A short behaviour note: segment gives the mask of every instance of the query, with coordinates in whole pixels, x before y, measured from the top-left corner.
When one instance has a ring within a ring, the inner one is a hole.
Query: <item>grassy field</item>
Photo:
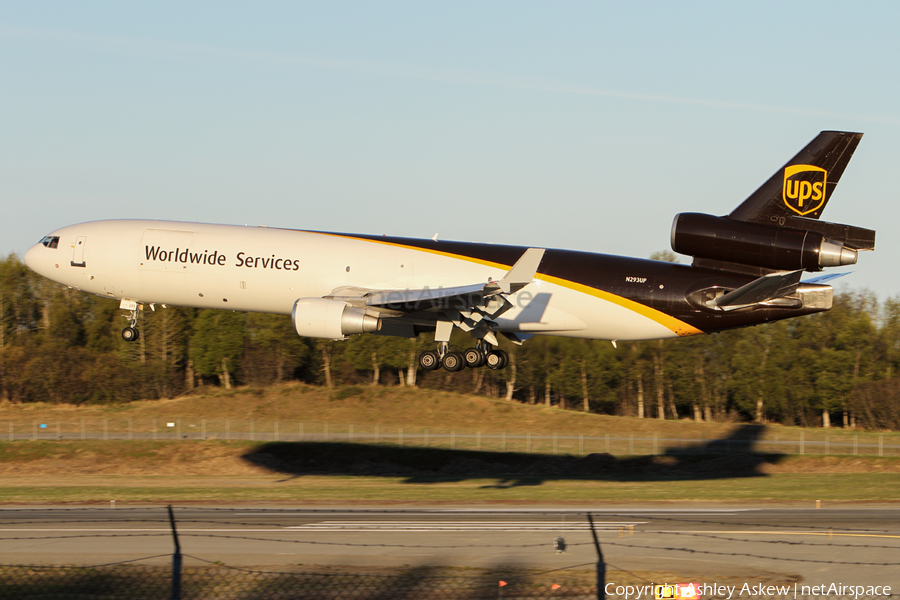
[[[87,406],[0,403],[0,439],[8,439],[10,431],[21,436],[52,436],[58,431],[76,436],[83,429],[93,432],[123,435],[130,430],[173,436],[176,430],[166,424],[177,423],[179,433],[197,435],[204,428],[210,437],[225,438],[226,430],[245,433],[251,430],[262,440],[278,431],[281,436],[296,435],[300,430],[309,435],[354,433],[371,437],[375,431],[394,437],[401,428],[409,436],[456,434],[473,438],[477,433],[544,436],[561,435],[603,436],[670,439],[679,438],[702,440],[725,438],[740,428],[751,430],[753,426],[730,423],[696,423],[688,419],[676,420],[641,419],[592,414],[476,396],[401,387],[357,386],[331,389],[293,383],[265,388],[242,388],[229,391],[207,387],[180,398],[137,402],[121,405]],[[760,440],[805,441],[807,453],[826,453],[825,440],[834,445],[833,453],[850,453],[854,442],[863,448],[859,454],[876,454],[878,444],[900,447],[900,433],[790,427],[769,424],[753,434]],[[800,446],[793,444],[784,448],[796,453]],[[635,453],[648,453],[650,448],[637,448]]]
[[[567,504],[645,502],[787,503],[814,506],[819,499],[824,507],[841,503],[895,501],[900,494],[900,474],[870,474],[840,475],[777,475],[751,480],[724,479],[700,481],[589,481],[569,480],[529,483],[527,479],[510,486],[497,479],[475,479],[410,483],[403,477],[317,476],[289,479],[273,476],[236,477],[198,476],[60,476],[52,479],[24,476],[5,478],[0,486],[0,495],[5,503],[107,503],[114,500],[119,504],[161,502],[343,503],[406,503],[453,504],[512,503]]]
[[[176,442],[79,441],[73,442],[0,442],[0,498],[6,503],[85,502],[269,502],[550,503],[695,501],[700,502],[786,502],[797,503],[867,501],[890,501],[900,497],[900,459],[848,457],[766,457],[740,456],[688,457],[682,460],[665,457],[614,459],[597,467],[573,457],[530,455],[347,444],[188,441]],[[361,474],[373,470],[370,465],[388,465],[381,473]]]
[[[900,444],[897,434],[714,423],[629,418],[595,415],[478,397],[406,388],[358,387],[335,390],[292,384],[267,389],[203,390],[184,398],[110,406],[0,405],[0,440],[5,432],[38,432],[38,423],[47,424],[45,432],[105,431],[111,435],[159,428],[160,440],[0,441],[0,501],[10,503],[53,502],[346,502],[549,503],[698,501],[703,502],[816,502],[889,501],[900,497],[900,459],[850,455],[849,447]],[[604,449],[576,443],[577,437],[660,438],[658,454],[667,454],[667,439],[716,440],[735,435],[749,430],[757,440],[805,440],[806,456],[707,456],[689,460],[677,454],[640,459],[626,455],[650,454],[649,447],[620,448],[602,465],[577,463],[579,456]],[[283,439],[288,432],[304,431],[311,440],[323,431],[360,437],[343,451],[366,457],[362,466],[336,460],[314,465],[277,454],[334,452],[328,442],[314,441],[284,446],[258,440]],[[209,440],[161,440],[175,421],[179,432],[205,432]],[[258,441],[221,440],[223,427],[232,432],[252,430]],[[395,432],[405,431],[406,446],[397,454]],[[419,469],[410,460],[439,466]],[[516,467],[500,464],[514,454]],[[387,438],[373,444],[372,431]],[[527,434],[530,447],[521,446]]]

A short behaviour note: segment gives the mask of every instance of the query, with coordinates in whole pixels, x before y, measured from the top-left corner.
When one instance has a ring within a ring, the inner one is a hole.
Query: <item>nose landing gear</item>
[[[130,310],[129,321],[130,319],[130,325],[122,330],[121,334],[123,339],[127,342],[133,342],[139,339],[139,332],[136,326],[139,314],[139,305],[135,305],[135,307]]]

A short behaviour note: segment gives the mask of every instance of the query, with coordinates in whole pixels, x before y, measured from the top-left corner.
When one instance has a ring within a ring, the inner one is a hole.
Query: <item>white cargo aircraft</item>
[[[874,250],[875,231],[818,220],[863,134],[824,131],[731,213],[722,217],[690,213],[676,215],[671,237],[673,250],[694,257],[692,266],[574,251],[443,241],[255,227],[147,220],[112,220],[83,223],[55,230],[26,252],[25,263],[37,273],[66,286],[120,301],[120,307],[130,311],[130,324],[121,334],[129,342],[138,338],[137,322],[143,306],[177,306],[290,314],[298,335],[334,340],[361,333],[411,337],[433,330],[438,351],[425,351],[418,357],[421,368],[504,367],[509,357],[498,347],[498,333],[519,344],[536,333],[607,340],[646,340],[700,334],[830,310],[833,289],[823,283],[830,275],[800,282],[802,272],[856,263],[858,250]],[[457,326],[476,340],[464,353],[449,351],[450,333]]]

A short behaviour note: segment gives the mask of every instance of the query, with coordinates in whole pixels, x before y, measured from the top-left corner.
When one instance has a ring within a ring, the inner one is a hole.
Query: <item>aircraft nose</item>
[[[43,264],[47,261],[40,259],[44,258],[41,252],[48,250],[40,244],[36,244],[26,251],[23,258],[23,259],[27,267],[40,274],[44,274],[42,268]]]

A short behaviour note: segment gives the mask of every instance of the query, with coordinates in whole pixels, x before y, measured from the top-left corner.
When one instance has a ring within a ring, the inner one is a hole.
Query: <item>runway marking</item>
[[[0,533],[31,532],[63,533],[68,532],[90,532],[94,533],[113,532],[158,532],[171,534],[171,528],[145,528],[135,529],[105,528],[99,529],[95,528],[89,529],[84,528],[72,529],[0,529]],[[191,529],[179,527],[177,532],[203,532],[207,533],[212,532],[251,532],[258,533],[262,532],[273,533],[283,533],[287,528],[282,527],[265,529]]]
[[[456,531],[556,531],[560,530],[573,531],[590,531],[590,526],[586,523],[520,522],[516,521],[506,522],[417,522],[383,521],[379,522],[327,521],[299,525],[260,529],[240,528],[187,528],[179,527],[179,532],[256,532],[275,533],[289,531],[300,533],[307,531],[325,532],[330,531],[338,532],[393,531],[399,532]],[[33,532],[58,533],[63,532],[79,533],[90,532],[94,533],[111,532],[154,532],[167,533],[171,532],[171,528],[10,528],[0,529],[0,533]],[[629,521],[631,522],[607,522],[595,523],[595,528],[602,530],[616,530],[622,527],[632,527],[649,523],[645,522]]]
[[[745,535],[778,535],[782,536],[793,535],[827,536],[858,537],[889,538],[900,539],[900,535],[863,533],[841,532],[817,531],[800,532],[794,531],[749,531],[745,530],[735,531],[699,530],[667,530],[663,531],[641,531],[645,534],[661,533],[676,534],[725,534],[734,535],[738,534]]]
[[[475,531],[544,531],[548,530],[589,531],[591,526],[587,523],[563,522],[519,522],[515,521],[499,522],[465,521],[444,522],[374,521],[326,521],[285,527],[297,531],[352,531],[356,532],[371,531]],[[616,530],[620,528],[647,524],[648,522],[627,521],[629,522],[594,522],[595,528],[603,530]]]
[[[342,511],[326,510],[318,511],[314,509],[274,509],[270,512],[236,512],[232,514],[243,516],[278,516],[290,514],[297,515],[347,515],[380,514],[387,515],[403,513],[412,515],[435,514],[457,514],[462,513],[502,515],[506,514],[563,515],[579,515],[603,513],[626,515],[637,513],[682,514],[707,515],[725,515],[756,511],[761,509],[594,509],[590,508],[566,509],[503,509],[458,508],[460,509],[432,509],[403,511],[389,510],[382,511],[374,510],[355,511],[351,510]]]

